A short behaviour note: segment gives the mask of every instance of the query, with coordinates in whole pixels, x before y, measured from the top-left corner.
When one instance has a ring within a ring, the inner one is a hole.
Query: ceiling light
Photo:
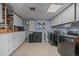
[[[37,9],[34,7],[30,7],[31,12],[32,11],[35,11]]]
[[[48,12],[53,13],[60,9],[62,6],[62,5],[51,4],[47,11]]]

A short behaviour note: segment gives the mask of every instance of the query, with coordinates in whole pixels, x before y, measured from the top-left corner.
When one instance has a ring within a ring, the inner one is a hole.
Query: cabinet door
[[[21,34],[21,42],[24,42],[25,40],[25,32],[24,30]]]
[[[70,7],[63,11],[63,23],[67,23],[75,21],[74,20],[74,4],[70,6]]]
[[[53,26],[57,25],[62,24],[62,13],[58,15],[53,19],[52,20],[52,26]]]
[[[57,17],[57,23],[56,21],[57,25],[62,24],[62,13],[60,13]]]
[[[56,16],[53,20],[52,18],[52,26],[55,26],[56,20]]]
[[[16,32],[14,36],[15,36],[15,49],[21,44],[24,42],[25,38],[25,31],[21,31],[23,32]]]
[[[8,51],[10,55],[14,50],[14,34],[12,33],[13,34],[9,34],[8,37],[9,37],[8,40]]]
[[[18,25],[21,26],[22,26],[22,19],[20,17],[18,20]]]
[[[21,31],[21,33],[20,31],[18,35],[19,37],[19,42],[18,40],[19,45],[23,43],[25,40],[25,31]]]
[[[23,36],[22,32],[20,32],[18,33],[18,37],[19,41],[18,39],[18,44],[20,45],[22,41],[22,34]]]
[[[8,56],[9,55],[8,50],[8,37],[5,33],[5,35],[0,35],[0,56]]]
[[[18,26],[19,21],[18,23],[18,17],[15,13],[14,15],[14,25]]]
[[[17,33],[14,33],[15,41],[15,50],[19,45],[19,32],[15,32]]]
[[[22,19],[15,14],[14,15],[14,25],[18,26],[22,26]]]
[[[2,4],[0,4],[0,22],[2,22]]]
[[[76,21],[79,21],[79,3],[77,3],[76,6]]]

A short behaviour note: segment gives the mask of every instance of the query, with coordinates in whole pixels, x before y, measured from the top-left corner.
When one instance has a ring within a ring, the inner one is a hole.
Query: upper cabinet
[[[53,19],[52,20],[52,26],[53,26],[57,25],[62,24],[62,13],[58,15]]]
[[[74,20],[74,4],[70,6],[70,7],[63,11],[63,23],[67,23],[75,21]]]
[[[53,20],[52,18],[52,26],[53,26],[57,25],[57,21],[58,21],[56,16]]]
[[[0,22],[2,22],[2,4],[0,4]]]
[[[14,25],[18,26],[18,17],[15,13],[14,16]]]
[[[70,6],[62,12],[56,16],[56,17],[52,19],[52,26],[63,24],[71,22],[74,22],[74,12],[75,8],[74,10],[74,4],[73,4]]]
[[[18,16],[15,14],[14,15],[14,25],[17,26],[22,26],[22,19]]]
[[[18,25],[21,26],[22,26],[22,20],[19,16],[18,23],[19,21]]]
[[[79,3],[77,3],[76,6],[76,21],[79,21]]]

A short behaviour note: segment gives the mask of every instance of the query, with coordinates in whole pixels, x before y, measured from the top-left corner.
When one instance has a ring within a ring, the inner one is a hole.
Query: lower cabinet
[[[25,41],[25,31],[21,32],[19,32],[14,34],[15,42],[15,46],[14,44],[15,48],[15,49],[21,44],[23,44],[21,43]]]
[[[8,55],[12,53],[14,50],[14,41],[15,43],[14,38],[14,33],[10,34],[8,34]]]
[[[8,50],[8,35],[5,34],[3,35],[4,34],[0,35],[0,56],[4,56],[9,55]]]
[[[42,41],[42,32],[33,32],[33,33],[29,35],[29,43],[41,43]]]
[[[1,34],[0,37],[0,56],[8,56],[9,55],[18,47],[25,41],[25,31],[20,31],[22,32],[17,32],[5,34]]]

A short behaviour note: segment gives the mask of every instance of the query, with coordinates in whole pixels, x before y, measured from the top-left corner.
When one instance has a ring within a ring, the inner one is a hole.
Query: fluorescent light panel
[[[62,7],[62,5],[51,4],[47,11],[47,12],[54,13]]]

